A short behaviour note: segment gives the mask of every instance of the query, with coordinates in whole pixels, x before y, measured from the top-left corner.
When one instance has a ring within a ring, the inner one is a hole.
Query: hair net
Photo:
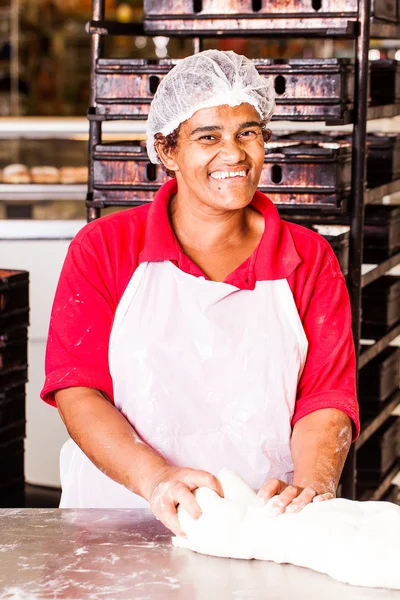
[[[151,104],[147,124],[147,150],[150,160],[154,163],[160,162],[154,147],[155,135],[160,133],[166,136],[176,129],[180,124],[188,119],[198,110],[222,105],[237,106],[243,103],[249,103],[256,109],[263,121],[269,122],[275,106],[273,85],[271,80],[260,75],[251,60],[232,51],[207,50],[180,60],[160,83]]]

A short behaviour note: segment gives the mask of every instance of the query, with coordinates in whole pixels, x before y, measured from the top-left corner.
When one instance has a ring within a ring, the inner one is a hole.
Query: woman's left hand
[[[329,500],[335,497],[331,491],[325,490],[317,492],[314,488],[308,486],[304,488],[294,485],[290,485],[278,479],[271,479],[266,482],[258,492],[258,498],[260,498],[260,502],[266,503],[272,497],[277,496],[272,505],[277,515],[279,515],[285,512],[292,513],[298,512],[308,504],[314,502]]]

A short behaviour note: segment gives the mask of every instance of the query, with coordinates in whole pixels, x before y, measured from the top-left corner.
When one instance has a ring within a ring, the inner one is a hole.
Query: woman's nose
[[[234,138],[235,139],[228,139],[224,141],[220,154],[224,157],[224,159],[230,162],[235,163],[241,161],[247,155],[243,148],[238,139]]]

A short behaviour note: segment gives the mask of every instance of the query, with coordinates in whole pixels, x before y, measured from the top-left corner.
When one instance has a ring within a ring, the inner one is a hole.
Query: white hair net
[[[273,84],[271,80],[260,75],[251,60],[232,51],[207,50],[180,60],[160,83],[151,104],[147,124],[147,150],[150,160],[154,163],[160,162],[154,146],[156,133],[160,133],[166,136],[176,129],[179,125],[188,119],[198,110],[222,105],[237,106],[243,103],[249,103],[255,108],[264,122],[269,122],[275,107]]]

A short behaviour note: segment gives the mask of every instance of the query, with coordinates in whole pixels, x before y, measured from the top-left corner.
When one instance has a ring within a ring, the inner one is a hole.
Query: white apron
[[[109,365],[113,381],[115,405],[125,415],[142,439],[174,465],[206,470],[214,474],[225,467],[241,475],[252,488],[258,490],[268,478],[278,478],[287,482],[292,482],[293,468],[290,446],[291,430],[298,381],[305,363],[308,343],[287,280],[258,281],[254,290],[241,290],[230,284],[210,281],[185,273],[169,261],[141,264],[133,275],[117,308],[109,345]],[[61,451],[62,507],[148,507],[146,501],[110,479],[94,466],[74,442],[70,439]]]

